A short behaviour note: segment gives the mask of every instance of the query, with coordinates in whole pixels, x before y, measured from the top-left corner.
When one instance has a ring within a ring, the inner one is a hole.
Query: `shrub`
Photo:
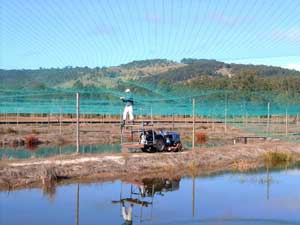
[[[27,135],[25,139],[26,147],[26,148],[30,150],[34,150],[36,149],[38,144],[40,144],[40,142],[38,138],[39,137],[37,137],[33,135],[28,135],[28,137]]]
[[[17,131],[13,128],[7,128],[7,133],[13,134],[17,134]]]
[[[284,165],[291,162],[292,160],[292,158],[290,154],[285,152],[279,152],[275,151],[277,152],[267,152],[264,156],[264,160],[267,165],[272,166],[277,166]]]
[[[202,144],[206,143],[207,139],[207,134],[202,132],[197,132],[196,135],[196,143],[198,144]]]
[[[40,132],[35,129],[32,129],[32,133],[35,134],[39,134]]]

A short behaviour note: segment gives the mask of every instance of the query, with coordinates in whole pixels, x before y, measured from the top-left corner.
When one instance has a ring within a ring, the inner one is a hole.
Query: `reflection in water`
[[[44,182],[43,184],[42,191],[43,189],[43,194],[45,197],[46,195],[49,200],[49,201],[54,202],[56,193],[56,184],[52,181],[48,182]]]
[[[76,225],[79,225],[79,193],[80,191],[79,184],[77,184],[76,200]]]
[[[60,186],[45,182],[42,192],[38,189],[22,190],[8,193],[0,192],[0,224],[10,225],[19,224],[30,219],[30,225],[73,224],[77,225],[100,224],[145,224],[170,224],[174,225],[179,224],[235,224],[239,225],[250,224],[295,224],[299,225],[300,218],[299,209],[300,194],[299,190],[300,181],[300,171],[296,169],[285,171],[272,170],[268,169],[262,173],[225,174],[203,177],[147,178],[133,181],[129,180],[101,183]],[[56,215],[63,215],[58,220]],[[44,192],[45,197],[41,198]],[[30,204],[23,204],[30,201]]]
[[[0,159],[6,158],[7,159],[16,159],[39,158],[45,158],[54,156],[59,155],[65,155],[74,154],[76,151],[76,146],[70,145],[66,146],[40,146],[34,150],[30,151],[27,150],[29,149],[21,148],[16,149],[10,148],[0,148]],[[102,144],[100,145],[87,145],[85,146],[81,145],[80,148],[80,152],[83,154],[90,154],[109,153],[119,153],[120,151],[120,145],[118,144]]]
[[[124,220],[123,224],[130,225],[132,224],[132,213],[134,205],[140,206],[140,222],[148,220],[152,220],[153,202],[156,195],[164,196],[164,193],[174,191],[179,189],[180,177],[175,177],[171,179],[167,178],[145,178],[139,181],[124,181],[130,184],[130,193],[123,193],[123,181],[121,184],[120,199],[111,201],[113,204],[120,203],[121,205],[122,215]],[[143,219],[143,208],[148,206],[151,205],[151,210],[150,219]],[[125,205],[128,204],[128,207]]]

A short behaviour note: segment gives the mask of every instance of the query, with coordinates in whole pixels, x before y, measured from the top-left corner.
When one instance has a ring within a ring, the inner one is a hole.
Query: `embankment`
[[[128,153],[110,154],[88,155],[75,155],[42,159],[16,160],[17,161],[5,160],[0,161],[0,190],[12,190],[22,188],[42,187],[50,183],[84,181],[82,182],[120,179],[125,178],[129,178],[133,179],[137,178],[182,175],[198,175],[226,171],[247,171],[245,170],[260,168],[264,166],[264,157],[267,152],[283,152],[290,155],[294,161],[300,159],[300,143],[276,143],[266,142],[259,144],[258,143],[246,145],[242,144],[212,148],[206,148],[196,149],[194,152],[190,150],[178,153]]]

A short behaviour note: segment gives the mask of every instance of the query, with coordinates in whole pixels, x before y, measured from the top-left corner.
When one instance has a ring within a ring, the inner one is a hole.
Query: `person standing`
[[[127,114],[129,114],[129,118],[132,123],[134,122],[133,109],[133,107],[134,103],[132,94],[130,90],[131,89],[126,89],[125,92],[125,96],[119,98],[124,102],[125,102],[125,107],[123,113],[123,121],[121,125],[122,126],[126,125],[125,124],[126,118],[127,118]]]

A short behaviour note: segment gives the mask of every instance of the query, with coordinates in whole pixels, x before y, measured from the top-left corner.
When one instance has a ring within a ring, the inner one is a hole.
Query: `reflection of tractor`
[[[166,178],[160,177],[162,178],[146,178],[135,180],[126,180],[121,182],[120,196],[120,200],[112,200],[112,204],[121,204],[122,208],[122,215],[123,213],[123,209],[127,204],[131,209],[127,211],[131,213],[134,205],[135,207],[140,206],[140,211],[139,215],[141,224],[144,221],[152,221],[153,200],[156,195],[164,196],[165,193],[168,192],[179,190],[181,177]],[[132,218],[136,218],[136,215],[132,215]],[[132,224],[132,220],[131,223],[124,223],[127,224]],[[144,208],[147,211],[143,211]],[[150,210],[150,215],[148,214]]]
[[[139,141],[142,146],[141,149],[144,152],[154,152],[159,151],[157,152],[167,151],[171,152],[172,151],[174,152],[182,150],[182,146],[180,138],[180,134],[177,132],[173,132],[161,131],[158,133],[152,130],[148,130],[146,131],[142,131],[140,135],[140,139]]]
[[[180,177],[177,177],[172,179],[164,178],[144,178],[142,181],[142,182],[144,189],[144,193],[141,193],[143,197],[148,196],[146,197],[151,197],[156,193],[163,195],[162,192],[166,192],[178,190],[179,189]]]

